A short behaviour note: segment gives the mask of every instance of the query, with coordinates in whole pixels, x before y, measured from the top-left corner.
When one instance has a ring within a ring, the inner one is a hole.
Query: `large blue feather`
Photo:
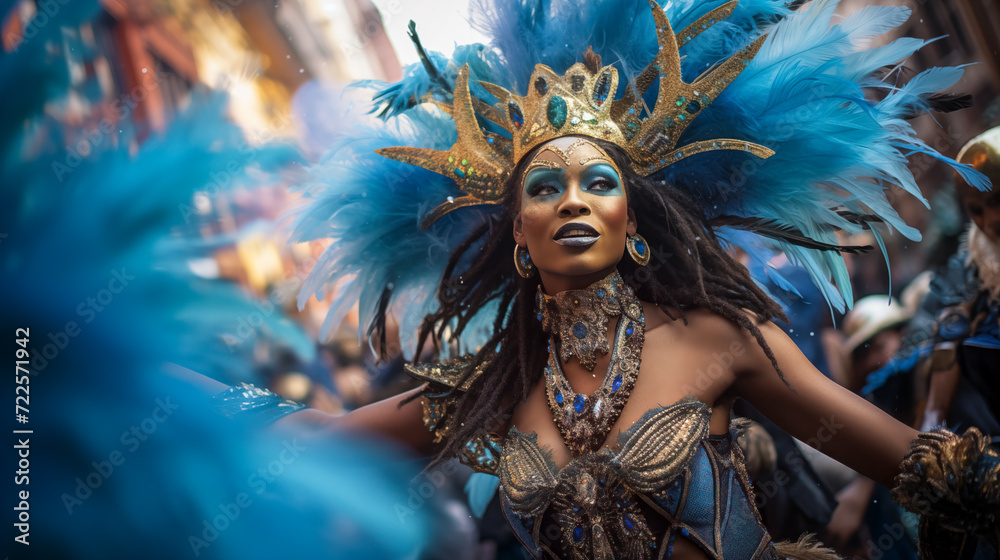
[[[873,213],[911,239],[919,239],[919,232],[905,225],[885,198],[883,184],[896,184],[923,201],[905,161],[911,151],[932,151],[918,139],[902,116],[921,103],[920,95],[950,86],[961,73],[960,69],[929,71],[876,104],[866,99],[862,86],[871,70],[892,65],[921,45],[919,41],[903,40],[868,52],[859,49],[871,39],[900,24],[910,14],[906,8],[872,7],[861,10],[833,25],[834,0],[821,0],[775,24],[757,56],[748,67],[688,129],[682,142],[722,136],[745,139],[768,145],[777,154],[761,162],[738,154],[716,158],[728,163],[722,168],[737,171],[715,179],[706,175],[708,154],[692,158],[667,171],[669,178],[693,188],[703,199],[713,201],[713,211],[770,218],[794,227],[817,239],[830,241],[833,227],[856,233],[858,227],[826,209],[841,206],[858,213]],[[808,269],[828,299],[838,310],[851,303],[850,288],[841,257],[797,248],[792,255]],[[976,185],[984,179],[965,167],[955,166]],[[934,157],[955,163],[935,152]],[[783,244],[771,242],[778,249]]]
[[[395,116],[426,100],[428,94],[440,101],[450,103],[450,96],[453,92],[455,80],[462,65],[469,64],[470,89],[474,95],[481,98],[489,95],[479,84],[480,80],[495,83],[501,81],[502,65],[496,53],[479,44],[456,47],[451,58],[433,51],[427,53],[428,59],[442,78],[447,82],[448,86],[435,82],[431,77],[423,63],[419,62],[408,66],[403,70],[404,77],[393,85],[377,80],[363,80],[353,83],[352,87],[370,88],[378,90],[373,99],[372,112],[378,111],[381,117],[390,117]]]

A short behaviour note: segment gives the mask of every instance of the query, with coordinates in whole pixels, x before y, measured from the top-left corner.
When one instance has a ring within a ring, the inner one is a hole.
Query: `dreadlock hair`
[[[516,273],[512,257],[515,244],[512,234],[513,221],[520,209],[520,182],[525,169],[538,148],[518,162],[506,183],[502,215],[474,231],[452,255],[438,288],[439,309],[424,319],[419,335],[418,356],[428,340],[438,341],[448,335],[459,338],[471,318],[487,304],[497,299],[499,304],[490,340],[475,354],[463,376],[462,382],[478,368],[483,369],[447,416],[448,429],[445,441],[432,465],[459,453],[467,441],[502,427],[517,404],[523,402],[542,375],[547,359],[547,336],[536,317],[536,294],[540,281],[536,275],[525,280]],[[615,161],[623,176],[629,206],[635,214],[639,231],[652,251],[650,263],[643,268],[624,257],[618,266],[623,278],[635,289],[638,299],[659,305],[672,319],[685,319],[685,310],[705,308],[751,332],[781,377],[785,379],[757,324],[776,318],[786,320],[780,307],[755,284],[747,269],[722,248],[699,206],[681,190],[669,184],[654,181],[633,172],[628,155],[617,145],[601,140],[593,140]],[[474,252],[471,265],[459,272],[455,269],[465,253]],[[745,310],[756,314],[756,323]],[[677,318],[668,307],[680,312]]]

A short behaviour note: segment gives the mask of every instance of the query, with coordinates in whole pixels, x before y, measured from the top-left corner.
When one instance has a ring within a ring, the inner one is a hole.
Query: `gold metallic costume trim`
[[[618,452],[605,445],[597,453],[584,453],[560,469],[553,464],[547,452],[540,447],[534,434],[527,435],[512,427],[502,450],[499,472],[503,496],[517,516],[532,519],[535,528],[542,524],[543,514],[552,513],[560,529],[559,536],[561,548],[569,553],[571,559],[612,558],[643,560],[653,558],[659,546],[639,508],[643,494],[664,488],[684,471],[709,433],[711,408],[691,397],[687,397],[672,405],[650,412],[619,438]]]
[[[625,285],[619,273],[615,271],[604,279],[582,290],[569,290],[553,295],[545,294],[539,284],[536,300],[542,329],[556,338],[555,348],[564,364],[575,356],[588,371],[593,371],[596,365],[597,353],[608,354],[610,350],[607,335],[609,318],[621,316],[638,323],[642,322],[642,307],[629,286]]]
[[[465,380],[461,381],[463,375],[471,364],[474,357],[470,355],[429,363],[411,363],[404,366],[405,370],[412,376],[418,379],[439,384],[451,388],[456,388],[460,391],[467,391],[471,385],[482,373],[486,366],[486,361],[475,369]]]
[[[990,446],[990,439],[971,426],[961,437],[945,429],[922,433],[912,442],[900,466],[901,472],[896,478],[891,496],[905,509],[921,515],[921,545],[920,556],[922,560],[945,558],[938,549],[936,542],[966,542],[966,533],[984,538],[995,547],[1000,543],[1000,453],[995,446]]]

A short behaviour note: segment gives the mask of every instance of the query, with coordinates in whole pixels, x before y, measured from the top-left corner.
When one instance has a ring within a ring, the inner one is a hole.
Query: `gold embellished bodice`
[[[617,452],[607,445],[593,453],[586,453],[573,459],[561,469],[555,467],[538,443],[535,434],[527,435],[512,427],[503,448],[499,468],[502,496],[508,509],[521,519],[537,519],[531,526],[541,529],[541,518],[549,509],[560,528],[560,545],[569,545],[574,557],[613,558],[615,550],[636,549],[623,557],[636,558],[646,557],[638,549],[655,547],[655,539],[642,519],[643,515],[639,508],[639,495],[663,488],[688,464],[699,444],[708,434],[711,412],[707,406],[692,399],[686,399],[672,406],[651,411],[620,437]],[[534,543],[543,542],[539,534],[532,534]]]
[[[731,435],[710,435],[711,408],[691,396],[670,405],[649,410],[611,445],[578,455],[560,469],[554,464],[548,450],[538,444],[536,434],[525,434],[513,426],[504,438],[493,437],[468,443],[461,459],[475,469],[499,476],[501,505],[512,529],[527,549],[537,558],[604,559],[641,560],[670,557],[676,538],[685,538],[700,548],[708,558],[719,560],[770,560],[778,558],[754,505],[741,451]],[[427,368],[411,368],[411,373],[429,381],[425,421],[432,430],[441,429],[443,416],[449,412],[451,396],[445,396]],[[740,429],[736,421],[731,431]]]
[[[587,453],[573,459],[560,470],[549,460],[549,453],[540,447],[534,434],[524,434],[515,427],[511,429],[503,446],[499,474],[505,495],[509,498],[513,510],[519,514],[528,515],[540,513],[539,507],[550,502],[554,493],[569,491],[569,497],[588,507],[596,503],[595,480],[588,471],[595,470],[607,480],[608,485],[624,484],[634,491],[647,492],[663,487],[688,463],[698,445],[708,434],[711,412],[706,405],[691,398],[687,398],[673,405],[649,412],[619,437],[618,452],[606,445],[595,453]]]
[[[728,436],[709,436],[711,408],[689,396],[673,405],[652,409],[618,437],[617,444],[577,456],[560,469],[554,465],[534,434],[525,434],[512,427],[501,449],[498,471],[502,504],[510,522],[526,547],[539,557],[647,559],[670,551],[677,536],[683,536],[702,548],[710,558],[771,558],[770,541],[748,499],[749,484],[742,467],[742,458]],[[742,527],[732,524],[738,519]]]

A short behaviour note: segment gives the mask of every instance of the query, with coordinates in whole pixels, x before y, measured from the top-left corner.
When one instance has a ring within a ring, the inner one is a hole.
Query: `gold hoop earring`
[[[527,249],[519,245],[515,245],[514,256],[514,261],[515,267],[519,275],[523,278],[530,278],[534,275],[536,268],[532,261],[529,253]]]
[[[646,266],[650,259],[650,253],[648,245],[643,237],[637,233],[633,235],[627,235],[626,247],[631,258],[640,266]]]

